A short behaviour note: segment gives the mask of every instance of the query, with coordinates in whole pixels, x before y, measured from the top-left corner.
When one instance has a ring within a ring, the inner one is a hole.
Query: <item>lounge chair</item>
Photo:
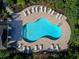
[[[28,15],[32,14],[31,13],[29,9],[26,9]]]
[[[38,7],[40,8],[40,12],[43,12],[43,6]]]
[[[30,48],[27,46],[26,50],[27,49],[28,52]]]
[[[57,13],[56,16],[57,19],[59,17],[59,13]]]
[[[25,49],[26,54],[27,53],[30,53],[31,51],[31,47],[29,46],[28,45]]]
[[[43,49],[43,45],[40,45],[39,48],[39,50],[42,50]]]
[[[31,10],[32,14],[33,13],[35,12],[34,8],[36,7],[32,7]]]
[[[38,45],[34,46],[34,51],[32,52],[36,52],[40,51],[40,49]]]
[[[24,10],[23,12],[24,16],[27,16]]]
[[[53,10],[51,13],[51,15],[53,15],[55,11]]]
[[[25,46],[25,48],[24,52],[27,53],[27,46]]]
[[[44,7],[44,11],[46,14],[47,8],[47,7]]]
[[[50,49],[53,50],[54,50],[54,44],[51,44]]]
[[[63,15],[61,13],[58,18],[59,19],[61,19]]]
[[[23,44],[18,44],[18,48],[20,48],[22,45]]]
[[[38,7],[35,7],[35,12],[38,13]]]
[[[21,50],[25,51],[25,46],[22,46],[23,49]]]
[[[38,44],[37,46],[36,44],[37,50],[39,50]]]
[[[19,44],[17,49],[21,52],[25,51],[25,46],[22,45],[24,44]]]
[[[57,45],[56,44],[55,48],[58,52],[59,50],[59,46]]]
[[[37,49],[37,46],[34,46],[34,51],[38,50]]]
[[[53,9],[49,9],[47,13],[50,14],[50,13],[52,10]]]

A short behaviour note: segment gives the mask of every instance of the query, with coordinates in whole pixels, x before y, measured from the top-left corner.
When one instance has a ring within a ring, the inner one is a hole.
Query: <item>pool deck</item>
[[[63,32],[61,37],[57,40],[51,40],[47,38],[42,38],[39,40],[35,42],[31,43],[29,43],[23,40],[23,38],[20,42],[19,40],[18,43],[21,43],[25,46],[31,46],[32,49],[35,45],[45,44],[44,45],[44,49],[45,49],[49,48],[52,43],[55,44],[53,45],[59,44],[59,45],[62,51],[63,50],[68,48],[68,43],[70,39],[71,31],[71,30],[68,23],[66,21],[67,18],[63,15],[61,19],[56,18],[56,16],[57,12],[56,12],[52,15],[48,14],[43,12],[33,13],[27,16],[24,15],[23,11],[26,11],[26,9],[29,9],[34,6],[30,6],[32,7],[29,7],[18,13],[19,15],[20,13],[19,19],[23,20],[23,25],[30,22],[34,22],[35,21],[41,17],[47,18],[48,20],[54,24],[55,24],[59,25],[62,29]],[[38,4],[37,6],[39,6]],[[38,27],[39,27],[39,26],[38,25]]]

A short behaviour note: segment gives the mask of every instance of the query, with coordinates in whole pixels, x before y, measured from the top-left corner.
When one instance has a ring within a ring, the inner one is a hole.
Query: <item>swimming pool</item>
[[[62,29],[57,25],[55,24],[51,24],[53,23],[49,22],[47,18],[39,18],[37,21],[30,23],[25,24],[23,27],[22,32],[22,36],[24,39],[25,40],[30,42],[34,42],[40,39],[41,38],[46,37],[51,39],[52,40],[56,40],[61,37],[62,33]]]

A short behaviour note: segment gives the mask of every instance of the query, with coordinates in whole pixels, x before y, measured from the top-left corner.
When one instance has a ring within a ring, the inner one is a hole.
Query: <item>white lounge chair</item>
[[[24,10],[23,12],[24,16],[27,16]]]
[[[47,13],[50,14],[50,13],[52,10],[53,9],[49,9]]]
[[[37,49],[37,46],[34,46],[34,51],[38,50]]]
[[[43,12],[43,6],[38,7],[40,8],[40,12]]]
[[[27,45],[27,51],[31,50],[30,49]]]
[[[28,10],[30,9],[26,9],[28,15],[29,15],[32,13]]]
[[[19,44],[18,47],[19,49],[21,46],[21,44]]]
[[[47,7],[44,7],[44,11],[46,14]]]
[[[38,7],[35,7],[35,12],[38,13]]]
[[[26,51],[28,54],[30,52],[30,48],[31,47],[27,46]]]
[[[42,46],[40,44],[39,49],[40,50],[42,50]]]
[[[22,50],[25,51],[25,46],[22,46]]]
[[[59,50],[59,48],[57,44],[55,47],[58,52]]]
[[[43,45],[42,43],[39,47],[39,50],[43,50]]]
[[[55,11],[53,10],[51,13],[51,15],[53,15]]]
[[[18,46],[18,48],[22,47],[22,44],[19,43]]]
[[[52,44],[50,47],[50,49],[54,50],[52,49],[54,49],[54,45]]]
[[[34,8],[36,7],[32,7],[31,12],[34,13],[35,12]]]
[[[59,19],[61,19],[63,15],[61,13],[58,18]]]
[[[21,52],[24,52],[25,50],[25,46],[24,48],[23,44],[20,44],[19,42],[18,47],[17,49]]]
[[[57,19],[59,17],[59,13],[57,13],[56,16]]]

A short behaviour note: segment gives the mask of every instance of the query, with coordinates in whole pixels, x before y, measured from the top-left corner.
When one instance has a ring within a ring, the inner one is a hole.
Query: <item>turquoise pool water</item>
[[[51,39],[52,40],[56,40],[61,37],[62,33],[62,29],[57,25],[53,24],[50,22],[49,22],[47,18],[39,18],[38,20],[32,23],[28,23],[23,26],[22,35],[22,36],[24,39],[25,40],[31,42],[33,42],[39,40],[41,38],[46,37]]]

